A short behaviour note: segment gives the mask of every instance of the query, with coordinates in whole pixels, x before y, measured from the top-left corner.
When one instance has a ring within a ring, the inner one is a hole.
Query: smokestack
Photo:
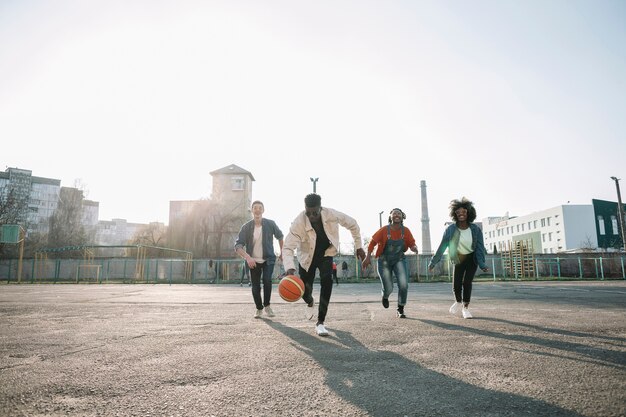
[[[421,253],[428,255],[432,254],[430,233],[429,222],[428,207],[426,189],[426,182],[423,180],[420,181],[421,195],[421,205],[422,215],[421,219],[422,225],[422,242]]]

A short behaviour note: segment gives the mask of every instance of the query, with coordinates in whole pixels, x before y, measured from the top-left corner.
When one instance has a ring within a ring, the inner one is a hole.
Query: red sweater
[[[381,256],[384,250],[387,240],[387,226],[383,226],[373,235],[371,240],[368,246],[368,253],[371,253],[374,249],[374,247],[378,246],[376,252],[374,256],[377,257]],[[416,243],[414,238],[410,230],[405,225],[404,230],[404,251],[411,247]],[[401,239],[402,232],[400,227],[398,230],[394,230],[391,228],[391,240],[397,240]]]

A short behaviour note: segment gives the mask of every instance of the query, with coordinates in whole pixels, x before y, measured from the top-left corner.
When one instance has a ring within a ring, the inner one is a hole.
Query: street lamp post
[[[316,184],[319,179],[320,178],[316,178],[310,177],[310,179],[313,184],[313,193],[316,193]]]
[[[385,212],[383,211],[382,210],[379,214],[379,224],[382,229],[382,214]]]
[[[619,179],[614,176],[610,177],[615,181],[617,193],[618,201],[618,211],[620,223],[621,233],[624,249],[626,252],[626,240],[624,220],[624,211],[622,203],[619,183]]]

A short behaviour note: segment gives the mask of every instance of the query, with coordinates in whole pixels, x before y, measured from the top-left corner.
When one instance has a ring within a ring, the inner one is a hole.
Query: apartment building
[[[489,253],[507,251],[515,242],[525,241],[527,245],[532,247],[533,253],[553,253],[584,249],[592,250],[598,247],[598,240],[593,205],[573,205],[568,204],[559,206],[522,216],[488,217],[482,220],[485,245]]]
[[[60,185],[61,181],[56,179],[33,176],[32,171],[18,168],[7,168],[4,172],[0,172],[0,199],[6,201],[10,196],[22,202],[27,208],[24,217],[17,219],[18,223],[26,226],[29,232],[48,233],[48,221],[56,209],[58,204],[61,186]]]

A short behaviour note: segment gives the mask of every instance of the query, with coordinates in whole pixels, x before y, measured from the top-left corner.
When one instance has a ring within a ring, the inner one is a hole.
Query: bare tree
[[[586,234],[586,238],[585,240],[580,242],[580,249],[581,249],[586,252],[592,252],[596,250],[596,246],[594,245],[590,236]]]
[[[133,245],[163,246],[164,246],[166,239],[166,229],[164,225],[158,222],[154,222],[147,225],[143,226],[136,232],[131,240]]]
[[[50,219],[50,225],[48,237],[48,245],[52,247],[71,246],[83,245],[87,243],[87,234],[84,226],[82,222],[82,211],[83,191],[75,188],[61,187],[58,206],[56,210]]]
[[[28,198],[20,197],[16,190],[11,187],[2,187],[0,190],[0,224],[24,224],[28,219]]]
[[[20,197],[19,193],[12,187],[2,187],[0,190],[0,225],[11,224],[20,224],[24,229],[28,230],[28,198]],[[17,256],[17,245],[0,244],[0,256],[5,257],[13,257]]]

